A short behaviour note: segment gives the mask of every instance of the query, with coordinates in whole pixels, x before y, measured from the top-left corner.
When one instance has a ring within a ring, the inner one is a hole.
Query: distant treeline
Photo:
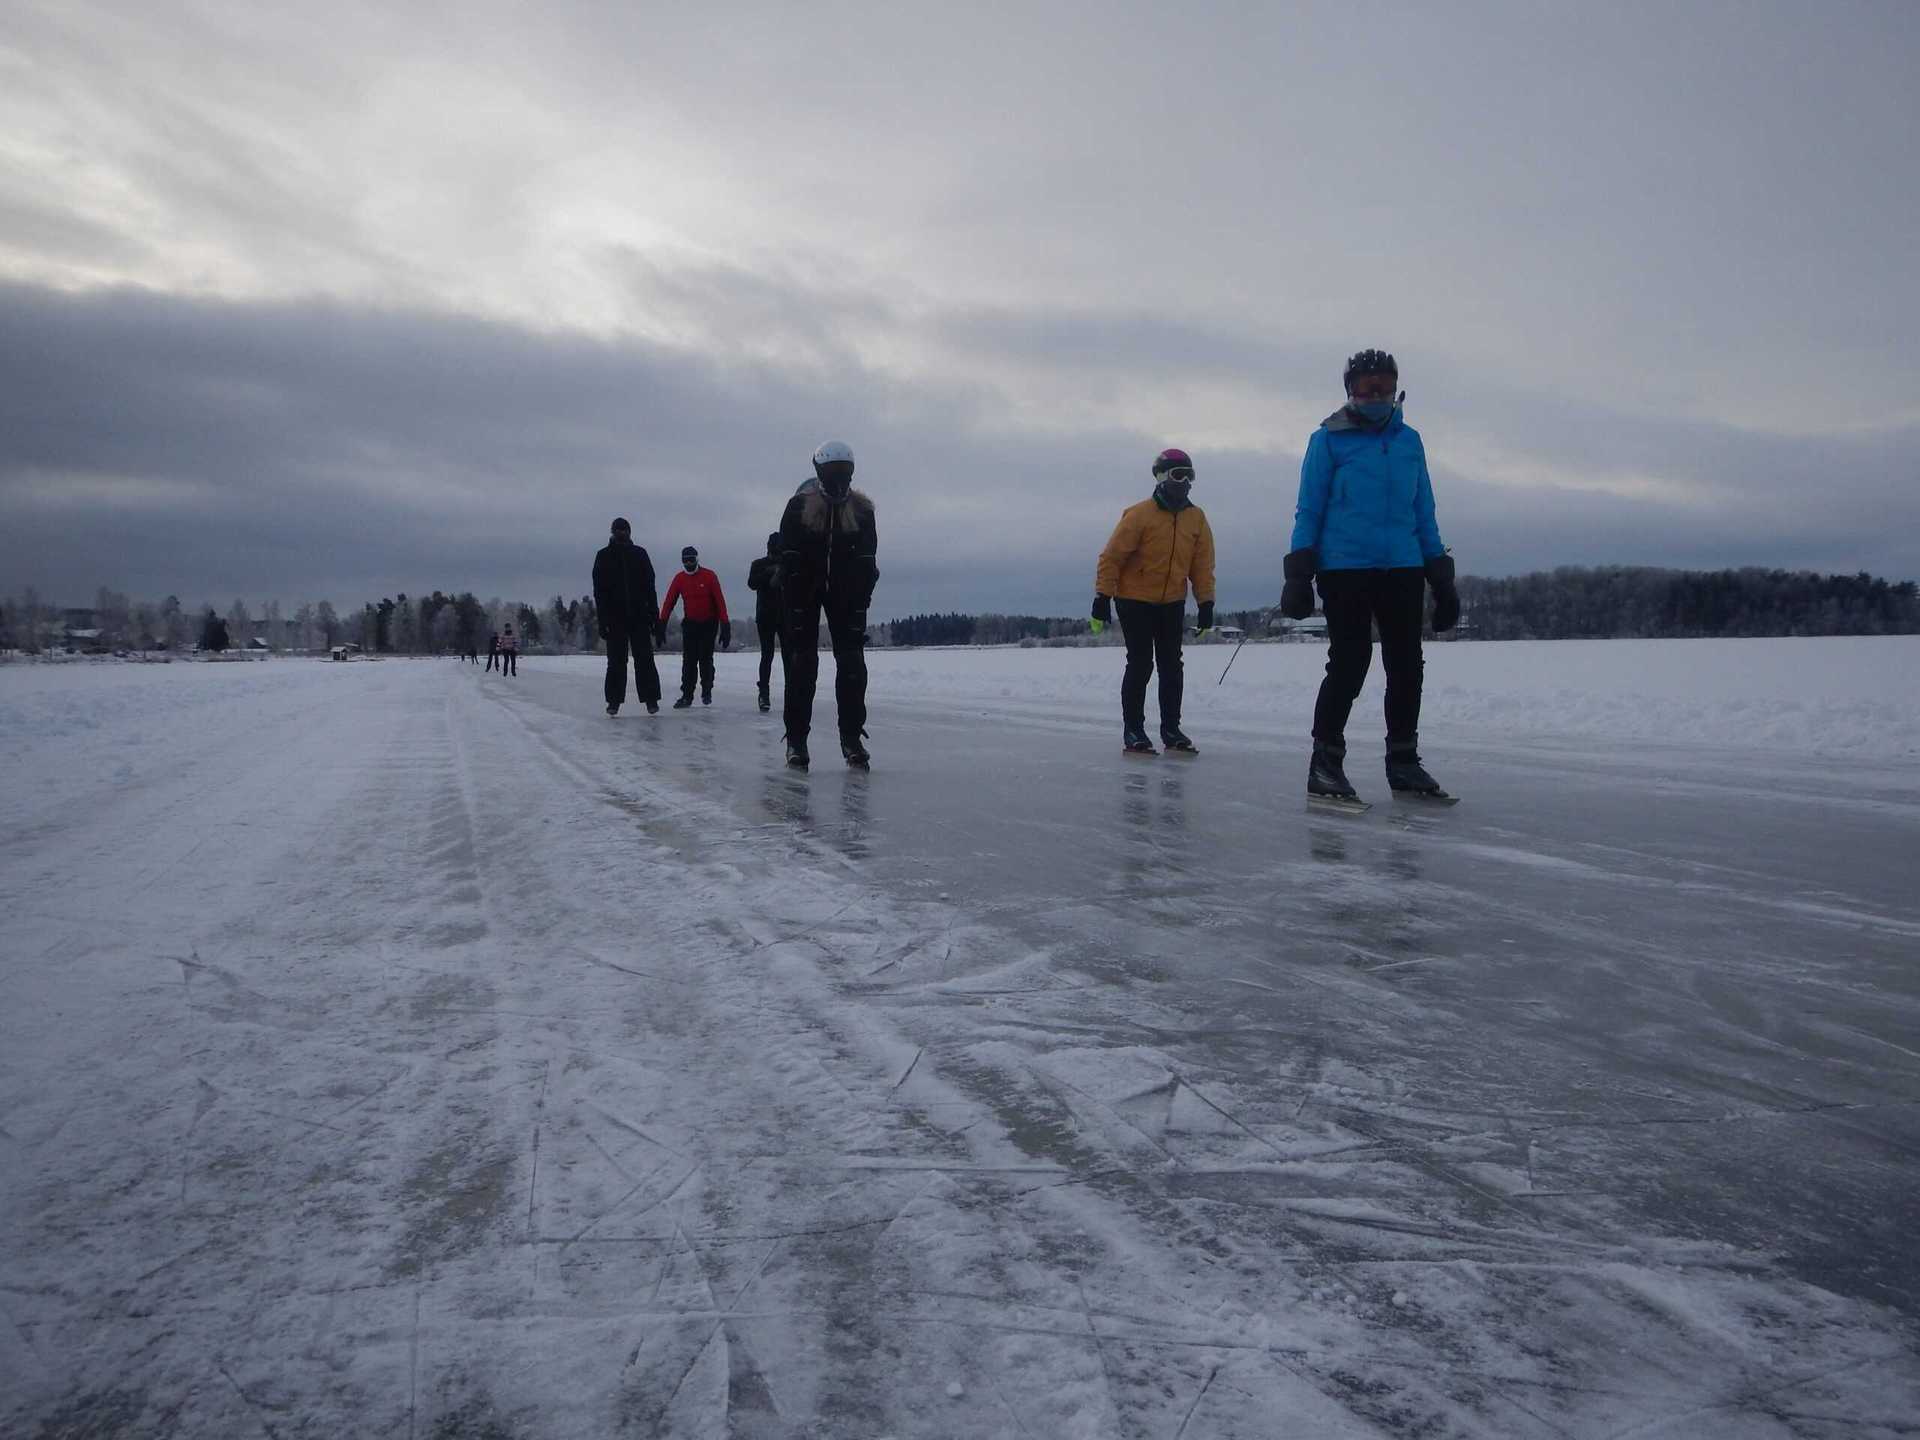
[[[1466,639],[1659,638],[1863,635],[1920,633],[1920,598],[1914,582],[1893,583],[1867,574],[1832,575],[1751,568],[1706,572],[1634,567],[1562,567],[1551,571],[1498,579],[1465,576],[1459,581]]]
[[[1671,638],[1920,634],[1920,587],[1868,575],[1832,575],[1751,568],[1709,572],[1623,567],[1567,567],[1510,578],[1461,577],[1463,619],[1454,639]],[[289,613],[273,600],[256,616],[238,599],[221,612],[209,604],[191,610],[173,596],[152,604],[103,587],[88,610],[63,609],[47,604],[30,588],[0,600],[0,649],[132,650],[236,647],[313,652],[349,640],[369,653],[431,654],[485,647],[489,636],[511,622],[523,648],[562,653],[598,649],[598,619],[592,598],[554,596],[543,607],[459,593],[387,597],[340,615],[328,601],[300,604]],[[1095,640],[1086,618],[948,612],[910,616],[870,627],[869,641],[876,646],[1074,645],[1119,643],[1117,626]],[[1251,636],[1279,634],[1293,628],[1267,610],[1220,611],[1217,624],[1242,628]]]

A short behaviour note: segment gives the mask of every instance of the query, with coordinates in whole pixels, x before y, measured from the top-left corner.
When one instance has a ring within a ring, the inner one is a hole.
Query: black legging
[[[1121,692],[1124,727],[1145,729],[1144,710],[1147,684],[1157,665],[1159,673],[1158,698],[1162,733],[1179,729],[1183,697],[1182,637],[1185,623],[1185,600],[1161,604],[1120,598],[1117,602],[1118,617],[1125,642],[1127,657]]]
[[[759,619],[757,623],[761,653],[758,684],[763,691],[769,686],[773,660],[777,648],[782,664],[783,680],[787,669],[787,646],[782,627],[775,619]]]
[[[697,679],[706,693],[711,693],[715,678],[714,652],[720,622],[716,620],[696,621],[682,619],[682,667],[681,688],[683,696],[692,696]]]
[[[1329,657],[1315,707],[1313,738],[1327,742],[1342,742],[1353,702],[1362,689],[1371,663],[1373,630],[1377,625],[1386,677],[1385,714],[1388,745],[1412,744],[1417,739],[1423,676],[1421,632],[1424,618],[1424,570],[1409,568],[1321,571],[1317,582],[1327,623]]]
[[[630,634],[622,629],[610,627],[606,638],[607,666],[605,681],[605,698],[609,705],[618,706],[624,702],[627,689],[627,663],[630,650],[632,658],[635,697],[637,701],[657,704],[661,697],[661,685],[651,646],[651,632],[643,627]]]
[[[859,738],[866,721],[867,668],[864,653],[864,632],[854,628],[849,614],[828,604],[826,617],[836,668],[835,688],[839,733],[844,742]],[[788,625],[789,646],[784,704],[785,731],[790,738],[804,743],[809,735],[819,668],[818,628],[823,606],[817,602],[808,605],[798,618],[799,623]]]
[[[517,650],[501,650],[500,655],[500,669],[503,676],[511,674],[517,676]]]

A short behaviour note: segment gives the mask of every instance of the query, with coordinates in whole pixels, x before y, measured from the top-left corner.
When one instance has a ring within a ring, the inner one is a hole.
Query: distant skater
[[[1422,628],[1426,587],[1434,591],[1433,629],[1450,630],[1460,617],[1453,559],[1442,542],[1422,439],[1403,419],[1397,362],[1390,353],[1368,348],[1349,357],[1342,377],[1348,400],[1314,432],[1303,459],[1290,552],[1285,558],[1282,613],[1297,620],[1311,616],[1315,580],[1326,615],[1329,657],[1314,711],[1308,796],[1340,805],[1360,804],[1344,772],[1346,722],[1370,668],[1373,630],[1377,625],[1385,674],[1385,773],[1392,793],[1451,800],[1422,765],[1417,748],[1423,679]]]
[[[748,587],[756,594],[755,617],[761,652],[758,687],[758,704],[762,713],[770,710],[770,677],[776,646],[781,660],[784,687],[787,680],[787,643],[781,620],[782,601],[779,562],[781,538],[777,531],[768,536],[766,555],[751,562],[747,581]]]
[[[871,498],[852,488],[855,460],[849,447],[838,441],[822,444],[813,456],[814,478],[804,482],[787,504],[780,530],[780,565],[788,660],[784,706],[787,764],[799,770],[809,768],[808,742],[819,667],[819,626],[824,612],[836,666],[835,690],[840,741],[844,759],[853,768],[868,769],[871,760],[865,745],[867,669],[864,653],[867,612],[878,579],[875,510]]]
[[[512,626],[508,624],[503,629],[499,638],[499,653],[501,673],[505,675],[513,675],[517,677],[517,651],[518,641]]]
[[[1212,628],[1215,603],[1215,546],[1206,514],[1189,499],[1196,471],[1186,451],[1172,447],[1159,453],[1151,467],[1155,484],[1151,497],[1126,508],[1099,557],[1092,615],[1096,634],[1112,621],[1115,600],[1127,654],[1121,689],[1124,750],[1131,754],[1156,755],[1145,726],[1146,687],[1157,666],[1160,737],[1167,751],[1192,755],[1198,751],[1182,730],[1184,606],[1189,585],[1198,604],[1197,630],[1202,636]]]
[[[649,714],[658,714],[662,691],[652,645],[658,610],[657,581],[646,549],[632,543],[630,523],[622,516],[611,521],[610,542],[596,554],[593,567],[593,589],[600,635],[607,647],[607,664],[604,690],[607,715],[616,715],[626,696],[628,658],[631,654],[635,698],[645,703]]]
[[[490,634],[486,671],[491,673],[499,662],[500,652],[500,634],[496,631]]]
[[[690,708],[697,679],[701,689],[702,704],[711,705],[715,673],[714,655],[716,634],[721,648],[730,648],[731,629],[721,585],[716,572],[700,565],[696,548],[690,545],[682,549],[682,571],[673,578],[658,616],[659,626],[664,629],[677,603],[683,602],[681,694],[672,708]]]

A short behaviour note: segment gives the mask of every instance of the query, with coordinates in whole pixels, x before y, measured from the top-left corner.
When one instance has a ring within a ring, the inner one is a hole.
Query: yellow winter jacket
[[[1189,581],[1198,603],[1215,599],[1215,553],[1212,532],[1202,509],[1191,505],[1176,513],[1164,509],[1151,497],[1126,509],[1098,559],[1095,592],[1116,598],[1165,604],[1184,600]]]

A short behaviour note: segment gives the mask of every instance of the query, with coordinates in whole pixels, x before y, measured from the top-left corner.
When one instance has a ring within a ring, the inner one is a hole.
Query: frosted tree
[[[226,627],[230,645],[244,649],[253,637],[253,622],[244,600],[237,598],[232,603],[226,617]]]
[[[277,653],[286,647],[286,639],[281,604],[276,598],[267,602],[264,613],[265,637],[270,648]]]
[[[316,608],[314,619],[329,650],[337,642],[337,638],[345,632],[346,627],[339,617],[331,602],[323,599]]]

